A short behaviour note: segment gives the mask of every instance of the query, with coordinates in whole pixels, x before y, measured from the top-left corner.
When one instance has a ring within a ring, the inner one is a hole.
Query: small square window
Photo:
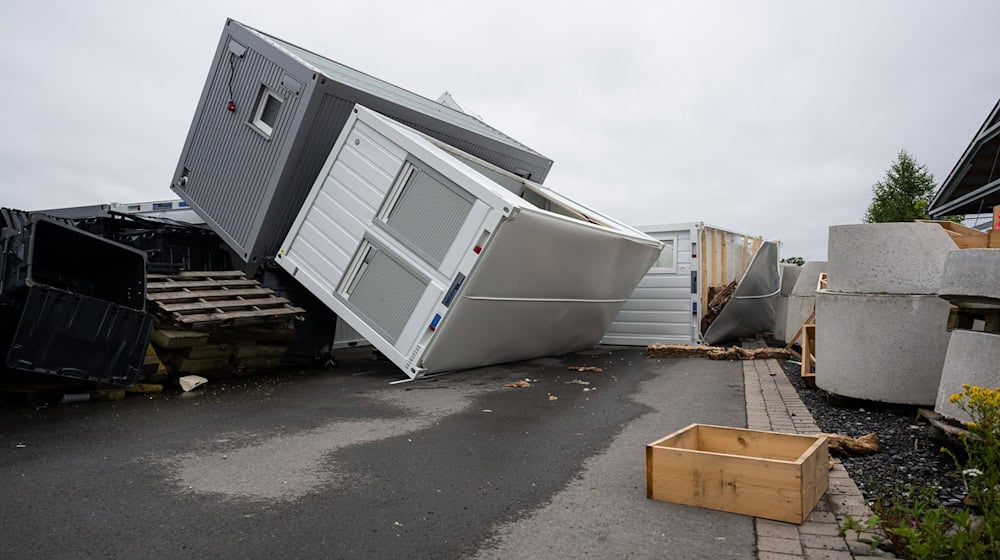
[[[676,245],[676,239],[671,238],[669,239],[661,239],[664,243],[664,247],[655,263],[654,262],[653,268],[660,269],[659,272],[672,272],[676,270],[676,262],[677,258]]]
[[[279,111],[284,100],[274,92],[268,88],[262,87],[253,115],[252,124],[268,136],[272,134],[277,121]]]

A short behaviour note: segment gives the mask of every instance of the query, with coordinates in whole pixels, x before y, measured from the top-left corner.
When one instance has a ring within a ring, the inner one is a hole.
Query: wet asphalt
[[[754,537],[750,518],[645,499],[644,444],[693,422],[746,426],[740,364],[699,360],[647,360],[637,348],[604,348],[565,356],[460,372],[411,383],[388,385],[401,377],[388,361],[372,361],[364,350],[343,353],[340,367],[330,370],[291,370],[271,376],[213,382],[188,394],[130,395],[125,401],[60,404],[0,403],[0,558],[582,558],[754,558]],[[602,373],[568,371],[575,365],[603,367]],[[504,384],[529,379],[529,388],[507,388]]]

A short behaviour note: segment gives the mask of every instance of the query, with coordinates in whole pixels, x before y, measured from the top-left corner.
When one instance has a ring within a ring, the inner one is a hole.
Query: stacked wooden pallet
[[[246,278],[241,271],[189,271],[171,275],[150,274],[147,278],[147,300],[155,321],[151,341],[170,375],[194,374],[215,376],[239,374],[254,370],[272,368],[279,365],[294,335],[293,321],[304,313],[303,309],[290,304],[286,298],[276,296],[272,290],[263,287],[255,280]]]

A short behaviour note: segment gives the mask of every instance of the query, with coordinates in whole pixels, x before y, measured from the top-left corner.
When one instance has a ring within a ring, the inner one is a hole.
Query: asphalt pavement
[[[170,392],[153,396],[131,395],[124,401],[40,405],[0,404],[0,557],[7,558],[536,558],[755,558],[752,518],[646,499],[644,445],[692,422],[746,426],[741,363],[644,358],[641,348],[603,348],[571,355],[459,372],[410,383],[389,385],[400,376],[390,362],[369,360],[367,351],[348,352],[335,370],[288,371],[270,376],[212,382],[190,393]],[[568,366],[599,366],[604,372],[573,372]],[[529,388],[508,388],[505,384],[528,379]]]

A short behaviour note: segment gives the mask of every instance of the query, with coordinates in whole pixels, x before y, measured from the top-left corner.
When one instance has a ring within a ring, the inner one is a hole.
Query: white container
[[[641,346],[656,343],[698,344],[702,342],[701,322],[708,303],[709,288],[722,288],[743,275],[762,242],[761,238],[722,229],[700,222],[676,224],[637,226],[637,229],[664,243],[662,252],[615,319],[602,341],[603,344]]]
[[[595,345],[657,256],[663,244],[636,230],[571,201],[545,188],[477,159],[360,106],[355,107],[275,260],[410,377],[580,350]]]

